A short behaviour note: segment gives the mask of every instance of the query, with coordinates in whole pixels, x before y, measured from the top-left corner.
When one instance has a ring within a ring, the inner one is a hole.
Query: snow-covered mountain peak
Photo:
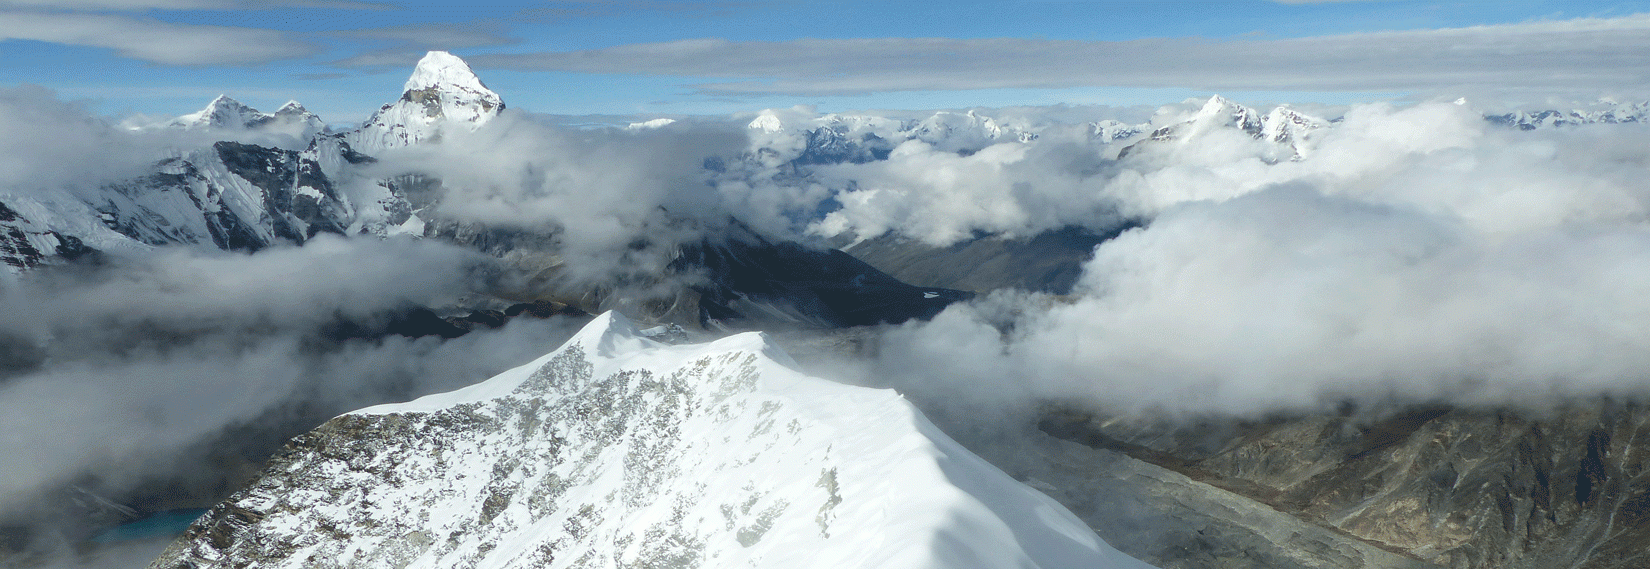
[[[972,109],[962,113],[940,111],[920,121],[907,132],[908,137],[926,142],[946,151],[961,152],[972,152],[1004,140],[1011,140],[1019,142],[1029,142],[1038,139],[1037,133],[1017,126],[1007,125],[995,118],[977,113]]]
[[[218,94],[199,114],[208,114],[222,112],[251,112],[255,113],[258,112],[230,97],[226,94]]]
[[[1129,139],[1136,136],[1145,131],[1148,125],[1133,125],[1110,119],[1089,123],[1092,129],[1091,136],[1103,142],[1112,142]]]
[[[270,120],[271,115],[260,112],[224,94],[220,94],[199,111],[180,116],[171,122],[172,126],[190,129],[244,129],[253,128]]]
[[[784,132],[784,127],[783,122],[771,109],[762,111],[758,116],[747,125],[747,128],[770,134]]]
[[[1253,134],[1259,133],[1262,128],[1262,116],[1255,110],[1232,101],[1217,94],[1212,96],[1198,112],[1191,121],[1197,125],[1209,127],[1232,126]]]
[[[945,436],[897,393],[811,378],[795,370],[784,353],[758,333],[739,334],[704,344],[669,345],[648,340],[624,317],[611,313],[599,317],[559,349],[526,365],[461,391],[345,414],[292,441],[251,486],[211,509],[151,567],[310,567],[320,558],[366,567],[568,567],[941,568],[1146,568],[1108,546],[1059,504],[1009,477]]]
[[[413,72],[404,85],[404,91],[411,91],[435,88],[450,88],[492,94],[485,86],[464,60],[445,51],[429,51],[416,65]]]
[[[296,101],[289,101],[273,114],[261,112],[226,95],[219,95],[200,111],[178,117],[159,126],[199,131],[223,131],[234,132],[255,131],[292,136],[301,145],[315,134],[325,129],[325,124],[318,116],[308,111]]]
[[[1218,131],[1237,130],[1255,139],[1272,143],[1260,157],[1269,162],[1302,159],[1309,150],[1306,140],[1311,132],[1328,127],[1330,122],[1300,113],[1287,106],[1280,106],[1263,115],[1259,112],[1218,95],[1209,98],[1199,110],[1188,119],[1158,128],[1147,139],[1124,148],[1119,153],[1119,159],[1128,156],[1143,145],[1153,145],[1174,141],[1184,142]]]
[[[1217,114],[1228,110],[1241,108],[1242,106],[1218,94],[1213,94],[1206,102],[1199,112],[1200,115],[1204,115]]]
[[[404,91],[399,99],[382,107],[359,128],[347,136],[352,147],[369,154],[382,150],[440,139],[443,129],[455,127],[473,130],[488,122],[504,110],[505,104],[497,94],[487,88],[463,60],[446,52],[432,51],[421,59],[406,83]]]
[[[1278,106],[1262,118],[1263,128],[1263,137],[1267,140],[1280,143],[1290,143],[1311,131],[1317,130],[1328,126],[1328,121],[1300,113],[1286,106]]]

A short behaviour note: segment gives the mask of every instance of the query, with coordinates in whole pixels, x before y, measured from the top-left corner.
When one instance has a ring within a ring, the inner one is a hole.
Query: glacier
[[[653,341],[622,315],[610,312],[597,318],[563,346],[537,360],[465,389],[347,413],[290,442],[256,481],[200,518],[150,567],[493,567],[1056,568],[1147,568],[1107,545],[1058,502],[1016,481],[948,438],[898,393],[807,377],[763,332],[741,333],[703,344],[674,345]]]

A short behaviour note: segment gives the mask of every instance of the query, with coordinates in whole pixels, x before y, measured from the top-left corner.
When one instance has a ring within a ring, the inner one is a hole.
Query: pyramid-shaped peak
[[[348,142],[357,151],[369,153],[440,139],[443,130],[458,127],[473,131],[500,114],[505,106],[499,95],[486,87],[463,60],[444,51],[430,51],[418,62],[399,99],[382,107],[361,126],[350,134]]]
[[[460,58],[444,51],[430,51],[417,63],[403,90],[408,91],[447,87],[455,87],[466,90],[478,92],[491,93],[467,64]]]
[[[248,128],[268,119],[268,116],[226,95],[220,94],[199,111],[181,116],[170,122],[170,126],[197,129],[222,128]]]
[[[302,104],[295,100],[289,100],[276,111],[277,114],[287,114],[296,113],[300,114],[308,112]]]
[[[1244,107],[1220,95],[1216,94],[1211,96],[1202,109],[1202,113],[1212,113],[1223,112],[1230,109],[1238,109]]]
[[[214,110],[219,109],[252,110],[248,106],[224,94],[220,94],[211,101],[202,111],[209,113]]]
[[[784,127],[782,119],[771,109],[765,109],[752,121],[747,126],[747,128],[761,131],[767,133],[775,133],[784,131]]]

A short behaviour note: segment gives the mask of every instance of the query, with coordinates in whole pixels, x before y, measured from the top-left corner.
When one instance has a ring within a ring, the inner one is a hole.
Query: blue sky
[[[1431,2],[1398,0],[1280,1],[1262,0],[1150,1],[1032,0],[1013,2],[840,1],[836,2],[627,0],[523,3],[476,3],[328,0],[237,0],[0,0],[0,85],[38,84],[108,115],[186,113],[222,92],[266,111],[294,98],[333,122],[355,121],[396,96],[410,65],[427,49],[446,49],[464,57],[511,106],[555,114],[717,114],[803,104],[830,110],[857,108],[933,108],[1058,103],[1132,105],[1165,103],[1217,91],[1241,100],[1343,102],[1388,98],[1464,95],[1498,97],[1512,102],[1650,96],[1650,1],[1586,2],[1535,0]]]

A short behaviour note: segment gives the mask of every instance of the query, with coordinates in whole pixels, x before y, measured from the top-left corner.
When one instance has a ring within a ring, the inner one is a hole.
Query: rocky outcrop
[[[1601,400],[1569,403],[1544,411],[1423,406],[1373,412],[1280,417],[1262,421],[1214,419],[1193,423],[1102,418],[1076,413],[1055,413],[1044,420],[1042,430],[1065,439],[1114,451],[1245,497],[1301,521],[1340,532],[1405,555],[1455,569],[1573,567],[1598,569],[1644,567],[1650,547],[1650,410],[1640,404]]]
[[[1042,436],[985,455],[1017,477],[1066,505],[1109,543],[1138,558],[1165,569],[1441,569],[1434,564],[1339,529],[1288,514],[1243,493],[1209,483],[1204,476],[1186,474],[1125,453]]]

